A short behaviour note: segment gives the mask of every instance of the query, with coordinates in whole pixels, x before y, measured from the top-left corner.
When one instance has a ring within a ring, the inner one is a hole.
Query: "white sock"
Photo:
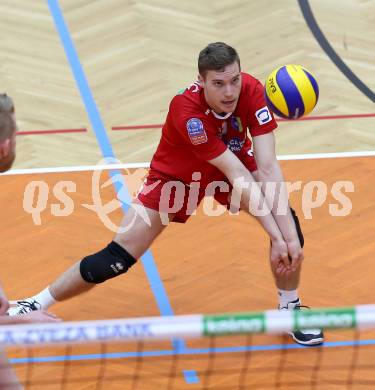
[[[47,309],[51,306],[57,302],[51,294],[49,290],[49,286],[36,295],[31,298],[34,299],[41,305],[42,309]]]
[[[288,308],[288,303],[297,303],[299,299],[297,290],[286,290],[278,289],[279,303],[280,308]]]

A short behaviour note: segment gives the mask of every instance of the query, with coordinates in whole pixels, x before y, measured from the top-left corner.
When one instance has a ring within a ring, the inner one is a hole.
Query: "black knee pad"
[[[299,220],[295,212],[292,208],[290,208],[295,224],[297,232],[301,247],[302,249],[304,246],[304,238],[300,225]]]
[[[133,265],[136,263],[136,259],[117,243],[112,241],[107,247],[95,254],[85,257],[80,264],[80,272],[82,277],[86,282],[98,284],[124,273]]]

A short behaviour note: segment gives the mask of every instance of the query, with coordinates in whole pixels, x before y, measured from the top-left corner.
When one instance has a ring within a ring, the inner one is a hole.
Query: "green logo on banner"
[[[333,309],[327,309],[299,311],[294,311],[294,329],[309,328],[354,328],[356,325],[356,317],[355,310],[352,306],[348,308]]]
[[[208,335],[239,334],[240,333],[261,333],[265,331],[265,318],[264,313],[253,313],[249,314],[242,314],[206,316],[204,318],[204,334]]]

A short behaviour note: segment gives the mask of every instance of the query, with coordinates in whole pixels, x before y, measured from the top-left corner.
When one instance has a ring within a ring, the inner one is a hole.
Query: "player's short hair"
[[[16,124],[13,117],[14,109],[13,99],[3,92],[0,96],[0,141],[1,141],[12,136],[16,129]]]
[[[216,43],[211,43],[199,53],[198,62],[198,67],[199,73],[202,77],[206,77],[207,71],[213,70],[216,71],[222,71],[227,66],[236,62],[237,62],[240,68],[240,59],[236,50],[232,47],[222,42],[214,42]]]

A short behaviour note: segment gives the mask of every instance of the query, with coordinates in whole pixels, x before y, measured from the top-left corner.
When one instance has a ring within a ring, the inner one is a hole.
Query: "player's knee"
[[[304,246],[304,238],[299,221],[299,220],[294,210],[295,209],[290,208],[292,214],[296,227],[297,232],[301,247],[303,248]]]
[[[117,276],[126,272],[130,267],[136,263],[136,259],[117,243],[112,241],[107,247],[100,251],[83,259],[80,264],[80,272],[83,279],[87,282],[96,284],[101,283],[109,279]]]

